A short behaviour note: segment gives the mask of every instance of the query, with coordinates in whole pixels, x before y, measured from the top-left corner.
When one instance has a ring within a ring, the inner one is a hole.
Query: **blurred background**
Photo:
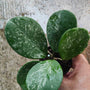
[[[76,15],[78,23],[78,27],[86,28],[88,31],[89,33],[90,31],[90,0],[0,0],[0,90],[21,90],[19,86],[16,81],[16,78],[17,72],[23,64],[30,61],[30,59],[25,58],[21,56],[14,52],[8,44],[5,38],[4,33],[4,28],[7,21],[11,18],[17,16],[26,16],[30,17],[34,19],[40,24],[46,34],[46,28],[47,22],[51,14],[55,12],[56,11],[64,9],[70,10],[72,12]],[[85,55],[89,62],[90,62],[90,42],[89,40],[88,46],[83,53]]]

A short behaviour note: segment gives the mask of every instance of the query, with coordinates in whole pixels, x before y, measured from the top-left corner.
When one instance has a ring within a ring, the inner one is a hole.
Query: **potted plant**
[[[65,10],[60,10],[51,15],[48,21],[47,26],[47,38],[46,40],[46,38],[42,28],[41,27],[36,21],[31,18],[25,17],[15,17],[9,20],[6,25],[5,30],[5,35],[7,40],[9,44],[12,48],[14,50],[19,54],[27,58],[33,59],[33,61],[29,62],[22,66],[17,75],[17,81],[20,86],[21,86],[22,90],[58,90],[58,89],[60,86],[63,79],[63,74],[66,74],[71,66],[72,62],[72,58],[76,56],[82,52],[87,46],[88,44],[89,36],[88,31],[82,28],[78,28],[77,25],[77,21],[75,16],[72,12]],[[34,59],[39,59],[39,61],[35,61]],[[47,39],[49,43],[49,45],[47,45]]]

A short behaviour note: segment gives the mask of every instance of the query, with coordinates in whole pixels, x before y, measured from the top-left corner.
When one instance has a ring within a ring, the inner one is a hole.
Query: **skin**
[[[90,90],[90,66],[87,60],[84,56],[84,55],[81,54],[77,56],[72,59],[72,65],[73,71],[67,73],[64,77],[61,85],[59,89],[60,90]]]

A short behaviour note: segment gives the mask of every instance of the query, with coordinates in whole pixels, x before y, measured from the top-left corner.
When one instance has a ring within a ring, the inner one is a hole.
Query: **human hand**
[[[72,65],[73,71],[72,72],[68,72],[64,77],[61,85],[59,89],[60,90],[90,90],[90,66],[88,62],[85,57],[81,54],[79,55],[78,56],[73,58],[72,61]]]

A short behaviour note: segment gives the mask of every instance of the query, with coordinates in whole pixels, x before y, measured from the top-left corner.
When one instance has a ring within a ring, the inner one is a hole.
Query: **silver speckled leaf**
[[[34,20],[30,18],[26,17],[17,17],[10,19],[7,23],[5,29],[5,35],[8,42],[13,49],[19,54],[25,57],[30,58],[45,58],[47,54],[47,43],[44,32],[43,31],[40,25]]]
[[[71,28],[77,27],[77,21],[75,15],[71,12],[67,10],[62,10],[58,11],[51,15],[48,21],[47,26],[47,37],[50,45],[53,51],[58,52],[59,41],[61,37],[65,31]]]
[[[43,61],[39,63],[38,63],[30,69],[30,70],[27,75],[26,82],[26,83],[28,90],[58,90],[58,88],[59,88],[63,78],[63,74],[62,69],[59,63],[55,60],[45,60],[47,61]]]
[[[33,66],[39,62],[40,61],[33,61],[29,62],[22,66],[18,72],[17,77],[17,81],[20,86],[22,89],[23,90],[28,90],[26,84],[26,78],[29,71]]]
[[[87,30],[82,28],[72,28],[74,29],[70,29],[65,32],[62,36],[59,43],[59,51],[60,55],[63,60],[69,60],[81,53],[87,46],[88,45],[89,35]]]

